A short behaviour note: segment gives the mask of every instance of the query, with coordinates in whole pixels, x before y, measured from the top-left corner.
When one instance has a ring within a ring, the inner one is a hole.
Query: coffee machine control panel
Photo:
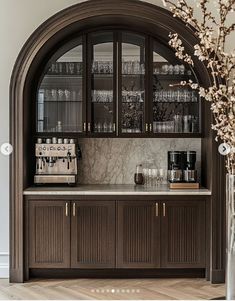
[[[41,144],[41,143],[35,145],[35,156],[38,157],[67,157],[68,155],[71,157],[76,157],[76,145],[74,144]]]

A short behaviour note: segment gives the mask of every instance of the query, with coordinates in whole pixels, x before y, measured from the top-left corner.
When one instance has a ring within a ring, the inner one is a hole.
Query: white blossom
[[[192,25],[195,29],[195,34],[198,39],[198,43],[194,45],[194,56],[191,56],[187,51],[183,42],[177,33],[169,33],[169,44],[175,51],[175,55],[181,60],[194,67],[194,57],[202,61],[208,70],[208,73],[212,75],[212,84],[208,87],[204,87],[190,80],[188,82],[183,81],[178,84],[184,86],[189,86],[193,89],[198,89],[200,97],[210,102],[210,106],[214,116],[215,122],[211,128],[217,132],[216,141],[221,140],[230,145],[232,149],[235,149],[235,48],[232,52],[225,51],[225,44],[228,37],[231,33],[235,31],[235,23],[229,24],[229,20],[235,20],[235,16],[231,18],[230,14],[235,12],[235,0],[219,0],[213,1],[214,5],[219,13],[214,15],[208,8],[209,0],[196,0],[197,6],[201,13],[201,22],[194,15],[194,10],[187,2],[187,0],[176,0],[174,4],[171,0],[165,0],[163,4],[169,4],[174,17],[180,18],[187,24]],[[235,153],[233,152],[228,155],[227,168],[229,172],[235,172]]]

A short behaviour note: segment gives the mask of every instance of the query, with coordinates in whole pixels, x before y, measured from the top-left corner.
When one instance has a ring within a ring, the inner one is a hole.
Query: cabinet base
[[[190,278],[205,278],[205,269],[96,269],[92,270],[84,269],[41,269],[29,269],[29,278],[90,278],[179,278],[183,277]]]

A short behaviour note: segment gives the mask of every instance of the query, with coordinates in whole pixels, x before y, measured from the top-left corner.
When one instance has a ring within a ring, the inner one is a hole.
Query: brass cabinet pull
[[[163,217],[167,216],[166,215],[166,205],[167,204],[163,203]]]
[[[159,215],[159,206],[157,202],[155,205],[155,208],[156,212],[155,213],[157,218]]]
[[[86,132],[86,123],[84,121],[83,127],[83,131]]]
[[[148,132],[148,122],[147,124],[146,122],[145,127],[146,132]]]
[[[149,131],[152,132],[152,123],[150,123],[149,126]]]
[[[74,201],[73,206],[73,215],[75,218],[76,214],[76,203]]]
[[[65,207],[65,215],[67,218],[68,214],[68,202],[66,202]]]
[[[116,130],[116,123],[113,123],[113,132],[117,131]]]
[[[91,132],[91,125],[92,124],[88,123],[88,132]]]

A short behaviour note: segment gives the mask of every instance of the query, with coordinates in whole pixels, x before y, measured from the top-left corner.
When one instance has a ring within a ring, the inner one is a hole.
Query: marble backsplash
[[[201,164],[201,138],[187,139],[178,138],[180,139],[141,138],[83,138],[78,140],[82,153],[82,159],[78,163],[78,184],[134,184],[133,179],[136,167],[136,165],[141,163],[144,164],[148,163],[160,168],[167,170],[167,151],[180,150],[178,151],[191,150],[197,152],[197,168],[200,180]]]

